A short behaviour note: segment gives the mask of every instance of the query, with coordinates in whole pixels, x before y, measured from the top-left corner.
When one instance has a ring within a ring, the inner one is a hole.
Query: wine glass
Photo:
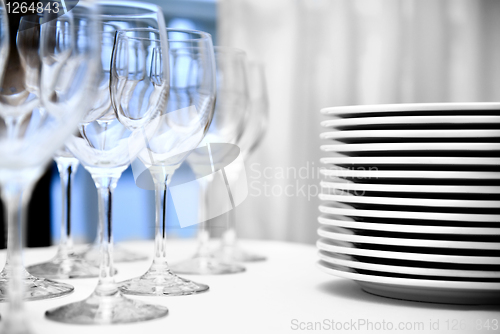
[[[256,61],[252,61],[248,63],[248,75],[250,98],[250,107],[248,117],[243,134],[238,143],[242,155],[245,161],[252,154],[262,141],[267,126],[269,105],[263,64]],[[222,234],[220,247],[216,250],[214,255],[224,260],[240,262],[254,262],[267,260],[265,256],[250,253],[242,249],[237,242],[235,210],[228,211],[228,225],[226,229]]]
[[[246,55],[242,50],[226,47],[215,47],[215,52],[217,76],[217,101],[213,120],[203,142],[207,144],[210,155],[210,163],[214,166],[222,164],[227,157],[234,153],[230,145],[210,145],[214,143],[222,143],[237,144],[243,132],[247,117],[249,97],[246,63]],[[205,219],[201,218],[198,238],[198,248],[196,254],[190,259],[172,265],[172,270],[177,273],[190,274],[225,274],[242,272],[246,268],[233,262],[215,258],[209,248],[210,235],[208,223]],[[210,176],[199,179],[201,200],[199,212],[201,217],[206,213],[210,205],[209,190],[214,178]],[[195,152],[189,156],[187,160],[195,174],[202,176],[206,176],[206,160],[202,155]]]
[[[81,301],[61,306],[46,312],[46,317],[59,322],[85,324],[111,324],[137,322],[162,317],[168,315],[168,309],[162,306],[149,304],[124,297],[114,279],[113,263],[112,212],[112,194],[122,173],[145,146],[142,136],[158,126],[160,113],[165,107],[167,100],[169,87],[168,56],[168,45],[165,38],[165,32],[161,33],[154,29],[146,29],[145,33],[140,36],[129,37],[119,32],[116,33],[111,62],[110,82],[109,86],[114,114],[106,113],[90,123],[87,118],[81,123],[79,134],[72,137],[66,146],[89,172],[94,180],[98,194],[99,218],[99,239],[101,243],[101,259],[99,281],[93,293],[87,298]]]
[[[121,291],[128,294],[141,295],[183,295],[192,294],[209,290],[207,285],[196,283],[180,277],[170,271],[166,258],[166,199],[170,178],[192,149],[196,148],[204,136],[213,117],[216,90],[214,53],[211,36],[204,32],[189,30],[167,29],[167,38],[169,46],[170,70],[170,92],[167,107],[161,117],[161,122],[156,130],[146,138],[147,147],[139,154],[139,158],[150,171],[155,187],[156,220],[155,229],[155,249],[153,263],[146,273],[136,278],[130,279],[120,283]],[[137,35],[142,31],[137,29],[132,31],[120,33],[131,35]]]
[[[2,91],[0,95],[1,113],[4,122],[5,156],[2,160],[4,170],[17,168],[16,173],[27,170],[18,176],[30,181],[21,180],[25,185],[25,197],[29,198],[31,183],[37,179],[42,168],[47,161],[46,156],[50,157],[67,136],[74,122],[68,123],[68,128],[63,131],[57,128],[61,119],[68,114],[67,108],[75,108],[76,120],[88,105],[82,95],[94,89],[85,85],[94,86],[97,60],[94,54],[86,58],[90,53],[100,49],[88,38],[94,38],[95,19],[86,17],[92,10],[83,5],[66,17],[40,24],[41,17],[36,15],[24,16],[17,22],[13,21],[10,26],[17,32],[17,36],[11,36],[10,51],[7,65],[8,69],[3,78]],[[72,286],[32,276],[25,271],[26,299],[43,299],[67,294],[73,290]],[[0,276],[0,286],[8,283],[12,252],[8,251],[6,265]],[[44,136],[45,146],[38,146],[42,141],[39,132],[54,126],[54,134]],[[30,144],[33,147],[44,147],[38,152],[24,152]],[[14,158],[19,155],[9,151],[17,148],[23,155],[19,158]],[[63,28],[57,32],[56,38],[54,24],[60,24]],[[0,299],[5,299],[5,289],[1,288]],[[76,19],[73,13],[81,13],[84,18]],[[14,172],[5,170],[4,176]],[[82,49],[78,49],[77,43],[82,43]],[[7,178],[2,182],[15,182]],[[84,27],[82,20],[90,24]],[[38,166],[30,166],[34,161]],[[6,202],[12,200],[5,197]],[[38,140],[35,146],[33,140]],[[81,92],[74,91],[81,88]],[[16,22],[18,26],[12,27]],[[11,244],[14,237],[12,233]]]
[[[114,1],[98,1],[102,22],[106,25],[104,27],[107,32],[113,32],[119,29],[144,28],[158,29],[164,32],[165,26],[163,14],[161,10],[158,6],[148,3],[137,1],[128,1],[124,2]],[[146,260],[148,257],[144,254],[131,251],[126,248],[122,247],[119,244],[114,246],[113,252],[114,256],[114,262],[128,262]],[[98,238],[99,232],[97,232],[97,236],[93,244],[77,254],[90,262],[98,264],[101,258],[100,253],[100,244]],[[109,90],[104,86],[109,83],[103,78],[102,84],[99,90],[98,98],[104,102],[100,111],[113,113],[110,101]],[[103,64],[110,64],[110,58],[103,51],[102,60]],[[105,70],[105,75],[109,76],[109,72]]]
[[[26,215],[26,209],[34,184],[55,152],[74,131],[79,120],[88,107],[88,96],[95,92],[96,72],[98,62],[99,46],[96,42],[97,24],[95,9],[91,4],[83,0],[68,14],[49,21],[43,21],[47,14],[43,11],[37,15],[11,16],[8,59],[5,63],[6,70],[0,83],[0,180],[2,198],[6,208],[6,220],[8,224],[8,239],[7,262],[1,276],[1,288],[2,300],[7,291],[9,302],[9,312],[3,322],[3,332],[14,333],[24,333],[29,331],[23,311],[23,299],[42,299],[65,295],[73,290],[72,286],[32,276],[26,272],[22,264],[22,231]],[[77,12],[80,18],[73,17]]]

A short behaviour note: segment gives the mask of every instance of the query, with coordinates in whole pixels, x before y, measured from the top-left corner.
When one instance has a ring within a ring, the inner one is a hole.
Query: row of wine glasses
[[[213,145],[217,143],[237,144],[244,131],[248,113],[249,97],[249,90],[247,77],[246,56],[243,51],[222,47],[216,47],[215,52],[217,71],[217,100],[214,118],[203,141],[209,148],[210,159],[204,159],[204,155],[191,154],[188,158],[189,164],[196,175],[204,175],[206,170],[204,162],[208,162],[214,166],[224,166],[229,156],[233,154],[233,145]],[[225,274],[242,272],[246,269],[233,261],[227,261],[213,256],[209,243],[210,237],[210,229],[206,217],[200,217],[200,226],[198,238],[198,247],[195,255],[191,258],[173,265],[173,271],[188,274]],[[218,201],[212,193],[211,188],[216,181],[213,173],[199,180],[202,197],[200,201],[200,215],[204,215],[214,203],[210,201]]]
[[[62,191],[62,204],[61,237],[58,250],[55,257],[47,262],[28,267],[29,272],[35,275],[53,279],[98,277],[99,273],[100,253],[100,246],[98,238],[95,243],[78,253],[74,248],[71,237],[71,192],[72,178],[80,162],[66,147],[56,152],[55,160],[60,174]],[[110,65],[116,30],[131,28],[144,28],[165,29],[161,13],[156,6],[139,2],[130,2],[126,4],[110,1],[101,1],[98,7],[102,26],[100,34],[101,50],[98,87],[95,101],[90,112],[85,116],[84,124],[105,115],[112,117],[114,112],[111,103],[109,86],[110,76]],[[145,257],[122,248],[114,247],[114,261],[121,262],[144,260]],[[100,231],[98,226],[97,237]]]
[[[52,146],[44,147],[44,157],[26,156],[20,151],[12,164],[0,164],[0,178],[3,198],[6,202],[9,222],[8,258],[0,283],[3,296],[9,291],[11,310],[9,319],[19,319],[6,323],[21,327],[22,299],[42,299],[67,294],[73,290],[72,286],[33,276],[23,269],[21,261],[21,224],[24,214],[18,215],[17,208],[25,205],[30,188],[43,167],[61,144],[66,146],[55,154],[61,176],[64,197],[61,243],[55,258],[48,262],[30,267],[30,271],[43,277],[66,278],[99,276],[97,288],[87,299],[47,311],[46,316],[55,321],[81,324],[134,322],[166,316],[167,308],[125,298],[122,293],[141,295],[182,295],[207,291],[209,286],[187,280],[172,273],[166,261],[166,197],[171,176],[194,148],[201,142],[208,130],[207,143],[221,141],[237,143],[245,132],[245,123],[248,118],[248,86],[244,52],[221,48],[214,51],[210,35],[203,32],[165,29],[161,11],[155,6],[140,3],[121,5],[115,2],[103,2],[94,7],[82,2],[70,12],[42,26],[37,19],[23,17],[19,22],[21,29],[14,27],[14,37],[4,34],[6,19],[2,20],[1,56],[6,45],[9,58],[6,67],[22,64],[15,69],[26,78],[19,87],[24,88],[22,99],[13,97],[20,89],[11,85],[16,82],[2,72],[1,114],[5,124],[0,130],[0,144],[26,144],[30,140],[51,139]],[[148,167],[155,185],[156,211],[155,250],[153,263],[145,275],[117,284],[114,280],[114,254],[112,232],[112,193],[121,174],[137,156]],[[72,248],[70,230],[71,178],[79,163],[90,172],[98,190],[100,262],[92,261],[87,256],[94,248],[77,255]],[[194,268],[200,273],[229,273],[245,270],[231,259],[220,261],[202,245],[201,262],[194,262]],[[68,108],[74,106],[72,123],[58,123]],[[216,83],[218,95],[216,126],[210,126],[214,114]],[[74,134],[71,127],[79,119],[78,110],[83,116]],[[12,183],[16,197],[4,195]],[[90,103],[83,97],[91,95],[99,97]],[[251,128],[262,137],[261,125]],[[45,124],[52,111],[56,118]],[[5,35],[16,42],[6,44]],[[217,58],[217,82],[215,60]]]
[[[258,146],[264,135],[267,122],[268,101],[264,75],[264,69],[261,63],[255,62],[247,62],[245,53],[237,49],[226,47],[215,47],[215,53],[217,65],[217,91],[218,95],[214,119],[203,142],[210,147],[210,162],[214,165],[222,166],[235,155],[240,154],[244,161]],[[245,267],[239,263],[244,262],[253,262],[266,260],[264,256],[249,253],[241,249],[236,241],[235,210],[228,210],[226,214],[227,223],[225,231],[222,236],[220,246],[215,250],[209,247],[211,236],[209,222],[200,217],[201,222],[198,235],[198,245],[195,255],[191,258],[173,265],[172,269],[177,273],[208,275],[237,273],[245,271]],[[210,206],[210,200],[214,200],[210,188],[214,182],[214,176],[209,176],[199,180],[201,188],[200,215],[204,215]],[[200,157],[192,153],[187,159],[194,172],[200,176],[204,173],[204,167]],[[237,145],[239,152],[234,152],[234,146],[212,145],[216,143],[227,143]],[[234,164],[241,169],[245,167],[240,164]],[[243,172],[239,169],[236,174]]]

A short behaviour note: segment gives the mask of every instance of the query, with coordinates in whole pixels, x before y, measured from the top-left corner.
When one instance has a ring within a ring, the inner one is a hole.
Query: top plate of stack
[[[364,115],[383,116],[409,116],[414,115],[418,116],[435,115],[440,116],[449,115],[453,116],[472,115],[490,115],[497,116],[500,109],[500,103],[495,102],[485,103],[478,103],[473,102],[469,103],[417,103],[395,104],[362,105],[333,107],[327,108],[323,108],[320,112],[325,115],[330,116],[347,118],[356,117],[367,117]]]

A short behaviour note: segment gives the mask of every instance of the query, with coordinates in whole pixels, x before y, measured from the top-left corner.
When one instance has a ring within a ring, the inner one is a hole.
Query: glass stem
[[[231,247],[235,246],[237,239],[235,219],[235,211],[234,209],[227,212],[226,215],[227,222],[226,229],[224,232],[222,237],[223,247]]]
[[[166,255],[166,244],[167,238],[166,223],[168,192],[168,185],[169,175],[164,174],[154,177],[155,183],[155,205],[156,209],[155,220],[155,253],[152,267],[157,267],[161,266],[163,267],[167,266]]]
[[[200,180],[199,184],[200,188],[199,195],[200,193],[200,201],[201,205],[199,206],[200,214],[199,212],[200,219],[200,223],[198,235],[198,248],[197,255],[201,257],[208,257],[210,253],[209,245],[210,237],[210,233],[209,229],[208,220],[206,219],[208,210],[209,202],[208,188],[208,184],[211,180]]]
[[[10,314],[16,314],[21,312],[23,308],[24,286],[23,280],[28,274],[24,268],[22,259],[23,237],[23,231],[26,219],[26,208],[32,193],[32,184],[13,181],[2,185],[1,190],[1,195],[6,209],[5,216],[5,220],[8,225],[7,254],[7,258],[4,270],[8,276],[9,284],[9,289],[8,293],[9,299],[9,310]]]
[[[116,186],[121,173],[117,175],[109,176],[93,176],[98,193],[99,230],[98,238],[100,245],[101,259],[99,281],[94,293],[100,296],[111,296],[119,293],[118,289],[113,276],[114,271],[113,266],[113,248],[112,225],[112,194]]]
[[[59,247],[58,252],[58,257],[66,259],[73,253],[73,242],[71,236],[71,188],[73,180],[79,164],[79,162],[76,158],[60,157],[55,158],[60,176],[61,188],[62,217],[61,218],[61,230]]]

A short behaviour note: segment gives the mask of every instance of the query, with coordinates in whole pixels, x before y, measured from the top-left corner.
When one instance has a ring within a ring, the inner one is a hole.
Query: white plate
[[[320,134],[320,138],[325,139],[330,139],[363,138],[361,139],[370,138],[500,138],[500,130],[472,130],[468,129],[462,130],[454,130],[446,129],[444,130],[363,130],[341,131],[334,131],[324,132]]]
[[[341,118],[336,118],[338,117],[321,122],[322,127],[334,127],[350,126],[371,125],[390,124],[405,125],[422,124],[426,125],[431,124],[443,124],[445,128],[446,124],[496,124],[500,123],[500,116],[492,116],[478,115],[474,116],[470,115],[466,116],[454,115],[441,115],[443,116],[436,115],[430,116],[427,115],[423,116],[400,116],[378,117]]]
[[[437,207],[469,208],[493,208],[500,209],[500,201],[482,200],[460,200],[438,199],[412,198],[386,197],[356,196],[344,191],[340,191],[341,194],[319,194],[319,199],[327,201],[333,201],[345,203],[370,204],[389,205],[414,206]]]
[[[417,261],[446,263],[465,264],[496,265],[500,265],[500,257],[470,256],[433,254],[401,252],[374,250],[357,248],[349,242],[326,239],[319,239],[316,244],[318,249],[330,252],[353,255],[362,256],[381,258]]]
[[[346,267],[333,265],[320,261],[317,266],[323,271],[332,275],[353,280],[357,282],[367,292],[387,297],[401,299],[441,303],[468,304],[498,304],[500,299],[500,283],[470,282],[463,282],[440,280],[427,280],[378,276],[358,274],[352,269]]]
[[[365,217],[387,218],[406,219],[434,220],[438,221],[442,220],[449,221],[474,222],[479,222],[498,223],[500,227],[500,215],[488,214],[473,214],[451,213],[429,212],[396,211],[376,210],[364,210],[356,209],[340,203],[333,202],[329,206],[321,205],[319,207],[320,212],[329,214],[350,216]]]
[[[500,234],[500,228],[486,228],[443,226],[408,225],[400,224],[386,224],[366,222],[358,222],[348,217],[331,215],[322,215],[318,217],[318,223],[329,226],[338,226],[348,228],[393,232],[410,233],[448,234],[471,235],[485,235]]]
[[[381,112],[402,112],[409,111],[407,112],[420,111],[437,111],[436,114],[443,110],[461,111],[472,110],[500,110],[500,103],[491,103],[487,102],[485,103],[416,103],[394,104],[359,105],[349,106],[342,106],[323,108],[320,112],[325,115],[353,115],[370,112],[374,113]]]
[[[364,243],[386,245],[397,246],[420,247],[445,248],[462,249],[498,250],[500,249],[500,243],[486,242],[453,241],[445,240],[437,240],[415,239],[379,237],[371,236],[356,235],[351,231],[337,227],[331,227],[321,226],[317,231],[318,235],[325,238],[335,240],[346,241],[356,243]]]
[[[428,165],[465,165],[478,166],[491,165],[500,166],[500,158],[465,157],[420,157],[422,156],[414,157],[409,156],[391,157],[386,156],[382,157],[352,157],[341,155],[331,157],[321,158],[320,162],[324,164],[352,164],[375,165],[383,165],[387,164],[396,165],[417,165],[421,164]]]
[[[356,167],[356,169],[344,168],[339,167],[327,169],[320,169],[320,174],[330,177],[351,177],[371,179],[370,178],[376,179],[379,178],[407,178],[430,179],[468,179],[466,180],[475,179],[500,179],[500,173],[496,172],[470,171],[423,171],[415,170],[417,171],[407,170],[380,170],[375,166],[366,168],[364,167]]]
[[[332,182],[320,181],[320,188],[330,188],[353,191],[364,191],[385,192],[426,193],[451,193],[455,194],[460,193],[469,194],[500,194],[500,186],[464,186],[422,185],[408,185],[386,184],[355,183],[344,180],[335,180]]]
[[[382,143],[360,144],[347,144],[340,142],[335,142],[334,144],[324,145],[320,147],[321,150],[327,152],[366,152],[379,151],[383,152],[394,151],[426,151],[428,150],[441,151],[500,151],[500,143],[459,143],[455,142],[447,143],[434,142],[412,143]]]
[[[413,275],[435,276],[448,277],[482,278],[500,278],[500,272],[496,271],[464,270],[440,269],[432,268],[412,267],[377,264],[358,261],[349,255],[330,253],[332,252],[319,251],[318,254],[320,260],[336,265],[344,266],[350,268],[354,268],[382,272],[386,272]]]

